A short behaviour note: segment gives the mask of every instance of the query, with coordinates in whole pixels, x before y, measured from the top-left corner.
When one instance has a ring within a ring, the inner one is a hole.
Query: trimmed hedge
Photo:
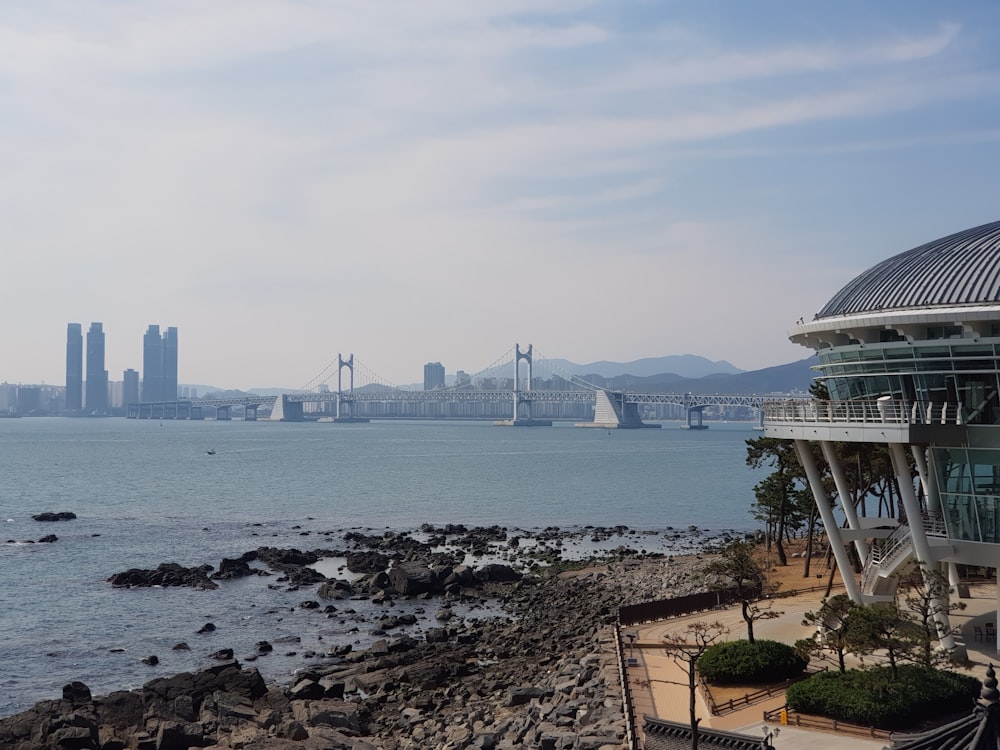
[[[718,684],[740,684],[777,682],[800,675],[808,663],[808,659],[786,644],[768,640],[757,640],[751,644],[747,639],[716,644],[708,648],[697,663],[698,671],[708,682]]]
[[[850,670],[843,674],[834,671],[818,673],[789,687],[786,694],[788,706],[802,713],[818,715],[859,725],[891,730],[911,728],[928,719],[948,716],[971,706],[980,691],[980,681],[967,675],[915,665],[898,666],[898,679],[892,680],[890,667],[878,667],[865,670]]]

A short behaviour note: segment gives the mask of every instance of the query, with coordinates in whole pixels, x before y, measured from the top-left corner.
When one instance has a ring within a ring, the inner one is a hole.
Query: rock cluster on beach
[[[385,637],[361,652],[337,645],[317,664],[301,669],[287,685],[267,685],[255,668],[244,668],[225,648],[216,653],[219,662],[201,671],[152,680],[139,689],[94,698],[82,682],[65,686],[62,700],[46,701],[0,722],[0,747],[21,750],[65,748],[112,750],[184,750],[195,747],[283,750],[451,748],[504,748],[525,747],[607,750],[625,747],[625,725],[612,630],[618,605],[688,593],[699,588],[696,558],[630,558],[558,575],[541,572],[525,575],[507,565],[492,562],[475,569],[427,555],[420,542],[402,536],[366,538],[349,561],[367,574],[352,586],[372,597],[437,598],[436,626],[427,628],[419,639],[404,633]],[[470,587],[501,604],[506,616],[472,620],[452,616],[452,607]],[[288,577],[310,564],[317,553],[259,548],[246,563],[258,560]],[[330,580],[317,587],[317,598],[340,598],[347,582]],[[231,562],[226,569],[239,574],[243,566]],[[261,641],[257,649],[264,654],[272,645]],[[387,631],[399,623],[382,622]]]

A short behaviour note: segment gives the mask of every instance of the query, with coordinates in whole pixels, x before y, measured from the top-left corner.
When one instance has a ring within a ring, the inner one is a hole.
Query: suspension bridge
[[[317,375],[300,388],[279,395],[192,399],[127,404],[126,417],[134,419],[231,419],[242,412],[243,420],[361,422],[377,419],[462,419],[489,420],[508,426],[550,426],[554,420],[575,421],[580,426],[606,428],[660,427],[658,420],[685,418],[690,429],[704,429],[704,410],[715,406],[733,419],[762,419],[764,402],[788,395],[657,393],[607,388],[561,370],[557,364],[536,354],[530,344],[525,350],[518,345],[475,374],[458,373],[453,385],[426,390],[405,389],[380,377],[352,354],[345,358],[341,353]]]

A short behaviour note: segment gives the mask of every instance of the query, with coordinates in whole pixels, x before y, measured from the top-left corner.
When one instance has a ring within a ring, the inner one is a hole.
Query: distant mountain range
[[[755,394],[803,392],[808,390],[815,374],[811,369],[817,362],[816,357],[754,371],[743,371],[724,360],[714,361],[695,355],[672,355],[654,358],[645,358],[626,363],[602,361],[581,365],[565,360],[546,360],[547,368],[565,376],[573,375],[597,386],[615,390],[631,390],[636,392]],[[205,397],[235,397],[243,395],[271,396],[290,392],[294,389],[270,388],[255,388],[248,392],[217,389],[210,386],[197,386],[199,394]],[[414,384],[410,389],[420,389],[422,385]]]
[[[642,377],[629,374],[603,377],[596,373],[585,374],[578,376],[595,385],[614,390],[628,390],[636,392],[683,393],[704,394],[762,394],[804,392],[808,390],[815,375],[811,368],[819,361],[812,357],[800,361],[753,371],[738,371],[734,373],[714,373],[699,377],[687,377],[674,373],[662,373]]]
[[[629,375],[640,377],[647,377],[670,373],[686,378],[699,378],[716,374],[736,374],[744,372],[725,360],[713,361],[697,355],[685,354],[640,359],[625,363],[601,361],[581,365],[562,359],[545,360],[545,364],[553,371],[561,371],[566,374],[582,376],[595,374],[605,378]]]

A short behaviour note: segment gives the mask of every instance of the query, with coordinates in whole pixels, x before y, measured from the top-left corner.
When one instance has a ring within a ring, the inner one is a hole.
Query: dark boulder
[[[391,589],[398,594],[411,596],[426,593],[435,593],[439,588],[437,574],[425,563],[418,561],[397,563],[388,573]]]
[[[517,687],[509,690],[507,706],[516,706],[523,705],[534,699],[553,696],[554,692],[551,688],[531,687]]]
[[[317,596],[323,599],[341,599],[351,595],[353,592],[351,586],[347,582],[340,580],[335,579],[325,581],[317,590]]]
[[[285,578],[290,586],[304,586],[327,581],[326,577],[320,572],[308,567],[296,567],[284,569]]]
[[[43,512],[43,513],[32,515],[32,520],[43,522],[51,522],[73,520],[77,518],[76,514],[71,512]]]
[[[225,558],[220,563],[218,571],[212,574],[211,578],[218,580],[226,580],[250,576],[256,573],[245,560]]]
[[[269,547],[260,547],[255,551],[243,555],[241,559],[248,562],[254,560],[258,560],[277,569],[281,569],[285,566],[295,566],[299,567],[314,564],[320,560],[321,556],[315,552],[305,552],[294,548],[288,549]]]
[[[475,576],[480,581],[506,583],[519,581],[523,578],[522,574],[507,565],[496,563],[492,563],[484,566],[476,572]]]
[[[176,563],[163,563],[153,570],[135,568],[115,574],[106,580],[116,587],[149,587],[153,586],[174,587],[189,587],[201,589],[215,589],[219,586],[208,578],[208,574],[213,568],[208,565],[186,568]]]
[[[351,571],[357,573],[374,573],[386,570],[390,563],[390,558],[385,554],[373,551],[365,551],[361,552],[348,552],[346,556],[347,568]]]
[[[85,683],[78,681],[74,681],[64,686],[62,690],[62,699],[74,707],[89,704],[92,700],[92,695],[90,689]]]

